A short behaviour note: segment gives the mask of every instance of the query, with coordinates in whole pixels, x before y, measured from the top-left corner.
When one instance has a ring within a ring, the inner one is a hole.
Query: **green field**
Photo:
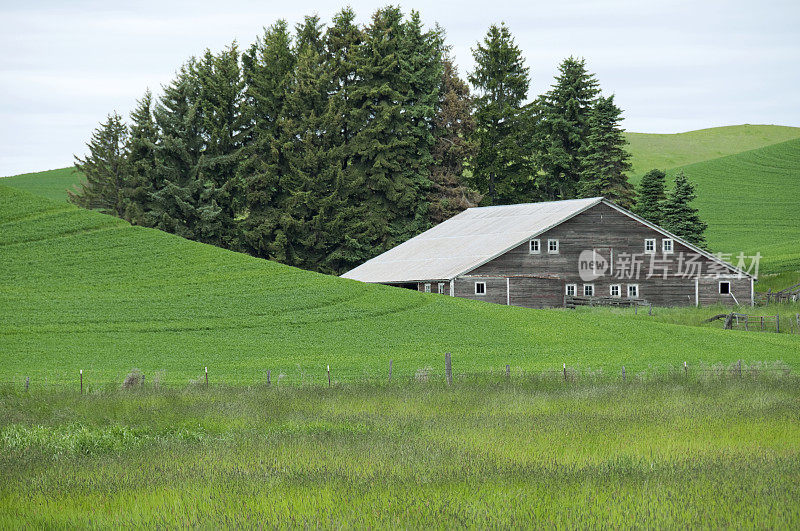
[[[638,178],[652,168],[668,169],[722,157],[759,148],[793,139],[800,138],[800,128],[774,125],[738,125],[712,128],[673,134],[625,133],[632,157],[634,179],[638,182]]]
[[[179,238],[156,230],[130,226],[122,220],[0,186],[0,257],[4,266],[0,274],[0,381],[20,381],[28,375],[34,380],[75,384],[81,368],[88,386],[117,385],[131,368],[137,367],[149,374],[164,370],[164,381],[182,385],[208,367],[213,381],[234,384],[263,382],[269,369],[274,378],[294,382],[323,382],[325,366],[330,365],[333,381],[384,380],[391,359],[396,378],[409,378],[422,369],[441,373],[444,352],[452,352],[456,374],[502,370],[507,363],[516,371],[558,370],[565,363],[580,370],[604,370],[615,373],[623,363],[633,372],[666,370],[688,361],[691,365],[753,361],[781,361],[800,369],[800,337],[769,334],[743,334],[655,322],[644,315],[585,314],[567,311],[533,311],[361,283],[312,273]]]
[[[148,388],[88,395],[33,389],[28,393],[0,390],[0,528],[143,527],[323,527],[436,528],[440,527],[527,528],[796,528],[800,523],[800,387],[795,377],[752,377],[747,370],[742,377],[669,378],[658,382],[596,383],[502,380],[462,383],[449,388],[437,382],[382,386],[210,389],[175,391]]]
[[[76,171],[72,166],[67,168],[57,169],[2,178],[0,180],[0,185],[9,186],[13,187],[55,200],[63,201],[67,200],[67,190],[74,189],[81,179],[81,174]]]

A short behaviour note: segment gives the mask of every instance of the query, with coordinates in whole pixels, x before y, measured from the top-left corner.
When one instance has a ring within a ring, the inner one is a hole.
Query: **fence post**
[[[634,300],[634,312],[636,316],[638,313],[638,305]]]
[[[684,371],[685,377],[688,377],[688,366],[686,361],[684,361]]]
[[[653,303],[649,304],[648,309],[648,315],[651,316],[652,316],[652,304]]]
[[[566,383],[567,379],[567,374],[566,367],[566,363],[563,363],[563,374],[564,380]]]
[[[506,364],[506,376],[507,380],[510,380],[510,365],[508,364]]]
[[[327,373],[329,388],[331,387],[330,367],[328,364],[327,366]]]
[[[451,355],[448,351],[445,355],[445,363],[446,377],[448,385],[452,385],[452,378],[451,359]]]
[[[761,316],[760,319],[761,322],[760,323],[761,331],[764,331],[765,327],[764,320],[764,316]]]
[[[745,331],[748,331],[748,317],[749,316],[745,315],[744,320]]]
[[[208,370],[207,366],[204,367],[205,379],[205,386],[208,387]]]
[[[622,369],[622,377],[624,383],[626,380],[626,376],[625,367],[623,364]]]
[[[388,377],[389,382],[391,382],[392,376],[393,360],[390,359],[389,366],[389,379]]]
[[[83,394],[83,371],[84,370],[80,369],[80,393]]]
[[[268,370],[267,373],[267,385],[270,386],[271,384],[271,370]]]
[[[142,374],[142,376],[141,387],[144,388],[145,386],[145,374]]]
[[[775,316],[776,318],[776,333],[780,333],[780,319],[779,314]]]
[[[29,389],[29,383],[30,379],[29,376],[26,376],[25,385],[25,391],[27,392]]]
[[[796,316],[796,322],[798,333],[800,333],[800,313],[797,313]]]
[[[742,374],[741,363],[741,359],[739,359],[738,362],[738,374],[741,379]]]

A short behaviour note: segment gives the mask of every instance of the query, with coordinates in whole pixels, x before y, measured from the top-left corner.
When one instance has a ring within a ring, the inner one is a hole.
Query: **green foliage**
[[[128,194],[129,186],[129,176],[125,151],[128,131],[120,115],[113,113],[94,131],[88,144],[89,154],[85,158],[75,157],[75,167],[85,178],[77,191],[67,191],[69,201],[84,208],[93,209],[109,214],[121,217],[125,210],[124,199]]]
[[[121,220],[2,186],[0,190],[0,259],[4,265],[0,273],[0,382],[30,376],[33,382],[77,386],[78,370],[83,369],[86,386],[109,384],[116,389],[133,366],[140,368],[150,382],[153,372],[165,370],[163,383],[183,385],[209,367],[212,382],[245,385],[265,380],[267,369],[293,383],[321,381],[327,363],[339,381],[385,378],[391,358],[395,378],[410,379],[419,368],[434,367],[440,376],[444,351],[453,353],[453,364],[461,373],[486,372],[509,363],[516,369],[536,372],[561,368],[561,363],[615,372],[622,363],[631,371],[664,370],[683,362],[731,363],[737,359],[769,361],[781,359],[794,369],[800,368],[800,342],[785,334],[750,334],[668,324],[625,316],[553,310],[528,310],[351,281],[308,272],[191,241],[156,230],[132,226]],[[685,345],[684,352],[676,354],[674,344]]]
[[[614,104],[614,96],[609,97],[599,97],[597,102],[591,110],[589,116],[589,130],[585,145],[581,154],[582,173],[580,178],[581,194],[585,197],[595,197],[602,196],[613,201],[624,208],[631,208],[635,194],[627,175],[631,168],[629,161],[631,155],[625,150],[626,142],[620,124],[622,110]]]
[[[634,213],[651,222],[660,225],[664,222],[664,205],[666,202],[666,190],[665,185],[666,173],[658,169],[652,169],[643,176],[638,188],[637,201],[633,210]]]
[[[664,219],[663,224],[665,228],[680,237],[700,247],[705,247],[705,238],[704,233],[707,227],[706,223],[701,221],[698,210],[691,204],[696,197],[695,187],[681,170],[675,177],[674,187],[663,206]]]
[[[537,179],[538,189],[546,200],[569,199],[578,196],[585,167],[583,160],[584,154],[589,152],[588,140],[591,125],[590,116],[600,91],[598,83],[593,75],[586,70],[585,60],[569,57],[559,65],[559,74],[553,87],[536,102],[536,127],[535,142],[537,159],[541,172]],[[602,117],[609,125],[618,119],[619,114],[606,104]],[[618,159],[624,155],[608,155]]]
[[[612,382],[564,382],[552,377],[531,377],[513,369],[510,383],[499,377],[477,382],[457,380],[449,389],[441,381],[377,386],[289,387],[127,392],[115,391],[88,395],[32,389],[28,394],[4,391],[0,398],[0,527],[248,527],[262,521],[276,527],[430,528],[450,524],[535,528],[657,528],[740,527],[746,522],[773,528],[796,528],[800,520],[797,404],[800,396],[796,379],[689,379],[642,382],[632,371],[624,385],[615,370]]]
[[[153,221],[149,214],[152,210],[151,196],[154,191],[157,180],[156,175],[156,146],[158,142],[158,131],[152,113],[153,101],[151,93],[148,89],[131,114],[131,125],[129,129],[130,133],[127,142],[126,149],[132,192],[125,206],[125,210],[122,217],[134,224],[146,226],[152,225]]]
[[[532,169],[529,162],[530,152],[529,116],[524,105],[530,83],[529,70],[524,64],[522,53],[505,24],[491,26],[483,40],[472,51],[476,66],[469,76],[469,80],[478,93],[475,99],[475,127],[473,135],[477,150],[470,163],[471,183],[482,194],[484,204],[509,204],[529,201],[534,198],[534,187]]]

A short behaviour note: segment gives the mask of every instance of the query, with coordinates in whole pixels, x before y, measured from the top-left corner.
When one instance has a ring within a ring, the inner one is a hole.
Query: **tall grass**
[[[151,391],[115,390],[83,397],[67,392],[28,393],[4,391],[0,402],[0,526],[241,526],[450,527],[454,526],[667,527],[796,527],[800,521],[800,458],[799,386],[793,377],[776,378],[661,379],[642,382],[475,381],[446,387],[440,382],[371,386],[195,389]]]

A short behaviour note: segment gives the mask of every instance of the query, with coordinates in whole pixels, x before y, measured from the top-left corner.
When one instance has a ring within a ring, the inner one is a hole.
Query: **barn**
[[[752,305],[754,276],[602,197],[583,199],[471,208],[345,273],[343,277],[366,282],[399,286],[427,292],[531,308],[567,307],[579,302],[622,303],[633,301],[661,306],[707,305],[715,303]]]

